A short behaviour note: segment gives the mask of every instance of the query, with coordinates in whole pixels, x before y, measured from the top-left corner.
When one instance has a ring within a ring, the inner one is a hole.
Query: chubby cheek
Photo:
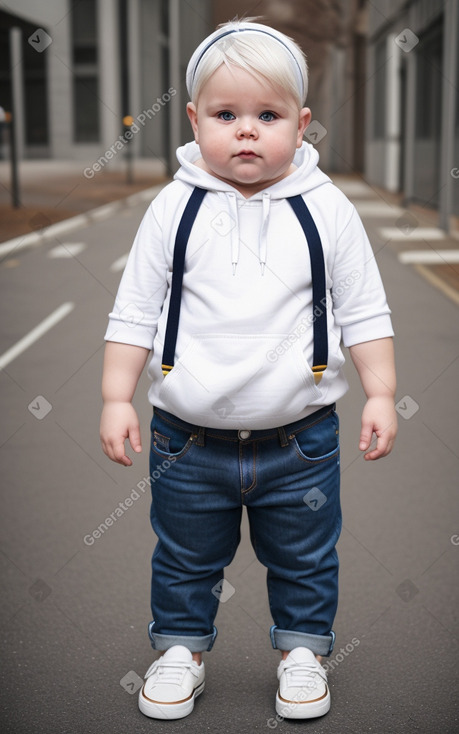
[[[271,159],[273,163],[282,164],[287,162],[290,164],[293,159],[296,151],[296,138],[293,140],[285,140],[281,142],[278,140],[273,144],[271,149],[272,151]]]
[[[200,146],[203,156],[216,162],[222,162],[228,159],[228,141],[224,139],[224,136],[220,136],[215,133],[210,135],[201,135],[200,140]]]

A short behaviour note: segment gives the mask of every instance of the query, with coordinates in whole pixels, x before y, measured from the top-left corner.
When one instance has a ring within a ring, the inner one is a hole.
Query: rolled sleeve
[[[349,347],[360,343],[393,336],[394,332],[392,326],[390,315],[381,315],[357,323],[342,327],[342,337],[344,346]]]

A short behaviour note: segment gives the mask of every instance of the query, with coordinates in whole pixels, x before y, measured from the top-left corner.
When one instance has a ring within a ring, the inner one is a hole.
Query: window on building
[[[414,155],[414,197],[429,206],[437,207],[440,187],[440,164],[442,93],[443,33],[443,17],[439,22],[431,26],[425,33],[421,34],[420,41],[415,50],[416,56],[416,108]]]
[[[73,0],[71,6],[72,61],[73,69],[74,141],[87,143],[98,142],[100,138],[100,111],[99,88],[99,74],[97,40],[97,0]]]
[[[442,39],[443,31],[442,24],[438,23],[421,38],[417,51],[416,110],[416,139],[428,139],[439,138],[441,129],[441,111],[442,89],[441,77],[442,73]]]
[[[12,101],[10,43],[10,29],[16,27],[20,29],[22,33],[21,51],[24,83],[23,88],[25,123],[25,142],[27,146],[43,146],[48,144],[49,139],[47,76],[46,59],[48,51],[38,53],[28,41],[37,31],[36,25],[30,24],[18,17],[0,10],[0,103],[6,111],[11,111]]]

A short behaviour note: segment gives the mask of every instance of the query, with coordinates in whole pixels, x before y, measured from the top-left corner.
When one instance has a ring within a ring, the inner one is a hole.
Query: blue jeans
[[[333,648],[334,636],[332,626],[337,607],[338,585],[338,559],[335,547],[341,530],[338,417],[333,406],[328,406],[299,421],[279,428],[251,431],[223,430],[194,426],[162,410],[154,409],[150,458],[152,490],[151,522],[158,539],[152,559],[152,621],[148,627],[152,647],[161,651],[180,643],[195,653],[211,649],[217,633],[214,623],[220,597],[226,593],[222,570],[232,561],[240,540],[240,525],[243,504],[247,507],[251,541],[258,559],[266,567],[269,602],[274,624],[270,631],[273,648],[290,650],[302,645],[321,655],[329,655]]]

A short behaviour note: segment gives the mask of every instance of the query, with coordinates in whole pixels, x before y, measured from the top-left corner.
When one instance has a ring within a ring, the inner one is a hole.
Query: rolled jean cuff
[[[189,649],[193,653],[208,651],[212,649],[217,633],[217,629],[214,625],[212,634],[201,636],[192,636],[154,633],[154,620],[148,625],[148,633],[153,649],[161,651],[166,650],[175,645],[181,645]]]
[[[273,625],[270,630],[270,634],[273,648],[287,651],[291,651],[297,647],[305,647],[311,650],[314,654],[324,656],[329,656],[332,652],[335,640],[335,634],[332,630],[329,635],[319,635],[290,630],[284,630],[278,629],[276,625]]]

